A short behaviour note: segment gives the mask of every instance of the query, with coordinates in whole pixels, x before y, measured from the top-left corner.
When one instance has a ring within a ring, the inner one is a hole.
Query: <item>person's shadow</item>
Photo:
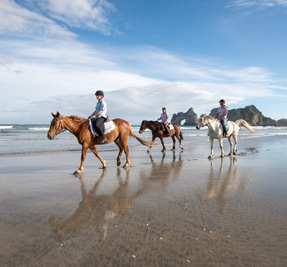
[[[209,178],[207,185],[207,189],[204,191],[200,190],[197,196],[201,203],[205,204],[209,202],[213,199],[215,199],[218,206],[219,213],[223,214],[225,208],[227,203],[227,199],[237,193],[241,193],[249,187],[252,181],[252,175],[251,175],[245,179],[239,180],[238,176],[239,176],[236,164],[237,159],[234,157],[229,157],[230,161],[229,166],[226,172],[223,171],[224,162],[224,158],[221,159],[220,167],[218,173],[215,173],[213,166],[213,161],[211,158],[210,162],[211,164]]]

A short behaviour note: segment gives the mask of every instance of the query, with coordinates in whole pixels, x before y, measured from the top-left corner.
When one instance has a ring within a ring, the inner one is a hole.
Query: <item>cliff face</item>
[[[282,126],[287,127],[287,119],[281,119],[277,121],[278,125],[278,126]]]
[[[239,119],[243,119],[247,121],[250,125],[255,126],[278,126],[278,125],[277,121],[267,117],[263,116],[262,112],[261,112],[253,105],[249,106],[244,107],[246,108],[233,109],[229,110],[228,113],[228,119],[232,121],[235,121]],[[210,116],[211,116],[215,117],[216,115],[217,108],[211,110]]]
[[[287,127],[287,119],[281,119],[277,121],[267,117],[263,116],[262,112],[261,112],[253,105],[249,105],[251,106],[246,106],[245,108],[233,109],[229,110],[228,115],[228,119],[232,121],[235,121],[239,119],[243,119],[247,121],[250,125],[255,126],[283,126]],[[190,108],[186,113],[182,112],[176,113],[178,114],[173,114],[173,116],[171,120],[171,123],[178,124],[180,125],[182,120],[186,120],[185,121],[184,125],[189,126],[195,126],[198,121],[198,117],[196,113],[194,112],[193,108]],[[214,108],[209,115],[215,117],[216,115],[217,108]]]
[[[181,121],[184,120],[185,120],[184,126],[185,125],[195,125],[197,123],[198,119],[197,115],[194,111],[193,108],[190,108],[186,113],[180,112],[176,114],[173,114],[171,121],[171,123],[181,125]]]

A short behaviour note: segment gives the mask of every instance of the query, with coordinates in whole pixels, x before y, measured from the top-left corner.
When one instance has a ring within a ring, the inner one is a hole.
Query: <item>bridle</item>
[[[71,127],[63,128],[62,124],[62,120],[63,119],[59,118],[60,121],[58,125],[57,129],[55,133],[55,135],[57,135],[67,130],[69,130],[75,127],[76,126],[81,124],[87,121],[88,119],[85,120]],[[59,131],[59,130],[61,126],[62,130]]]
[[[210,126],[211,128],[211,123],[215,122],[216,121],[218,120],[216,119],[212,120],[211,122],[207,121],[204,119],[204,123],[205,122],[207,123],[204,125],[203,123],[202,126],[208,125],[206,126]]]

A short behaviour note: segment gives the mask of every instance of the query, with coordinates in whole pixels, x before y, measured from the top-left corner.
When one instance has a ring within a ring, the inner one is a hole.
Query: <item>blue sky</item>
[[[138,125],[144,118],[154,120],[160,116],[162,106],[166,106],[170,115],[193,107],[197,114],[209,113],[211,109],[218,106],[218,100],[225,98],[229,109],[244,107],[253,104],[266,116],[276,119],[287,118],[287,55],[286,51],[287,35],[287,0],[141,0],[115,0],[111,1],[101,0],[24,0],[20,1],[8,0],[0,0],[0,86],[1,90],[0,111],[0,123],[49,123],[51,119],[51,112],[59,112],[66,115],[72,114],[87,117],[92,113],[96,103],[94,92],[100,88],[104,91],[111,118],[120,117]]]

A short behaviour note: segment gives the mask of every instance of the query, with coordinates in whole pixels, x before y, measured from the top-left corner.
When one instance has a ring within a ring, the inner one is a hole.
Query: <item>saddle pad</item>
[[[116,126],[114,122],[112,121],[107,121],[109,122],[105,122],[104,125],[104,134],[106,134],[110,132],[116,128]],[[96,133],[94,131],[93,126],[91,120],[89,120],[89,127],[91,132],[95,137]]]
[[[170,123],[168,126],[169,130],[173,130],[174,128],[172,124]],[[164,132],[166,130],[164,125],[162,122],[161,124]]]
[[[175,127],[171,124],[168,125],[168,126],[170,130],[173,130],[174,128]]]

